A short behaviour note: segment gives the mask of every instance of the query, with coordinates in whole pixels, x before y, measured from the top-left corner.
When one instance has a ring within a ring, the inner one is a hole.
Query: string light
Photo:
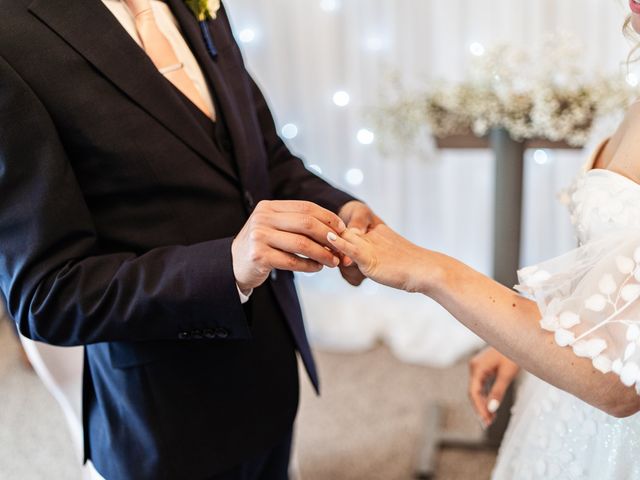
[[[485,51],[485,47],[480,43],[478,42],[474,42],[470,44],[469,49],[472,55],[476,56],[480,56],[484,55]]]
[[[256,31],[250,28],[245,28],[239,32],[239,37],[238,37],[241,42],[246,44],[250,43],[254,41],[256,37]]]
[[[381,38],[373,36],[369,37],[365,40],[365,47],[369,50],[375,52],[382,50],[383,46],[383,42]]]
[[[289,123],[282,127],[281,132],[282,136],[286,139],[292,139],[296,138],[299,132],[298,128],[295,124]]]
[[[339,0],[321,0],[320,4],[320,8],[324,11],[328,12],[332,12],[335,11],[340,8],[340,4]]]
[[[549,155],[546,150],[542,149],[536,149],[533,156],[535,162],[539,165],[543,165],[548,163],[550,159],[549,160]]]
[[[344,177],[347,183],[352,186],[360,186],[364,181],[364,172],[359,168],[350,168],[345,173]],[[363,44],[366,49],[373,52],[381,51],[384,47],[384,41],[378,36],[373,35],[365,38]],[[238,40],[244,44],[249,44],[255,41],[258,35],[256,29],[247,27],[239,31],[238,36]],[[332,100],[337,107],[345,107],[350,104],[351,100],[350,94],[344,90],[339,90],[333,93]],[[374,132],[366,128],[361,128],[356,135],[357,141],[363,145],[371,145],[375,140],[375,136]],[[296,138],[299,134],[299,129],[297,125],[293,123],[287,123],[281,127],[281,134],[284,139],[290,140]],[[326,12],[335,12],[341,8],[341,0],[320,0],[319,5],[322,10]],[[478,43],[473,43],[470,48],[475,55],[480,55],[484,54],[484,47]],[[322,174],[324,170],[317,164],[309,164],[306,168],[318,174]]]
[[[350,185],[357,186],[362,184],[364,179],[364,174],[362,170],[357,168],[352,168],[347,171],[345,175],[345,179]]]
[[[357,138],[358,142],[364,145],[369,145],[373,143],[375,139],[375,134],[371,131],[365,128],[361,129],[357,132]]]
[[[336,91],[333,96],[333,100],[334,104],[340,107],[344,107],[348,105],[350,101],[350,95],[345,91]]]

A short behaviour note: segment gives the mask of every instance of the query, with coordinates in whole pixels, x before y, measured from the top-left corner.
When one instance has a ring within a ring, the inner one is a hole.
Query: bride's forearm
[[[419,291],[429,296],[439,303],[461,322],[490,344],[528,371],[548,382],[615,416],[627,416],[640,410],[640,398],[634,389],[625,387],[614,374],[604,374],[594,369],[591,360],[577,357],[570,348],[560,348],[555,342],[552,334],[539,327],[540,313],[536,304],[458,261],[450,257],[432,252],[424,252],[427,257],[423,265],[437,265],[424,275],[425,281],[419,287]]]

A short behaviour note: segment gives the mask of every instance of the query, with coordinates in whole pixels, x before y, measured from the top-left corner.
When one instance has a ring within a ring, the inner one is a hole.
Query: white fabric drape
[[[361,128],[373,129],[367,112],[384,101],[387,73],[397,71],[407,87],[418,86],[431,79],[462,79],[470,58],[469,45],[476,41],[487,47],[506,42],[527,48],[537,45],[547,33],[569,32],[582,44],[582,60],[589,71],[610,73],[620,70],[630,47],[620,32],[627,6],[618,0],[536,0],[527,2],[508,0],[281,0],[228,0],[226,4],[239,38],[252,41],[242,43],[246,61],[271,103],[279,126],[295,124],[299,134],[288,143],[312,165],[318,165],[327,178],[370,203],[387,222],[418,243],[453,255],[486,273],[492,273],[493,159],[488,151],[432,151],[421,158],[382,158],[374,145],[361,145],[356,136]],[[371,285],[356,290],[341,283],[335,271],[299,279],[310,331],[316,345],[347,350],[367,349],[379,339],[385,339],[401,359],[435,365],[446,365],[480,342],[435,305],[422,298],[408,296]],[[549,152],[549,162],[541,165],[528,158],[526,170],[523,264],[532,264],[572,248],[575,242],[565,210],[556,200],[557,192],[570,183],[585,155],[581,152]],[[349,92],[351,103],[342,109],[332,102],[333,93],[342,90]],[[365,176],[361,185],[350,185],[344,175],[353,168],[361,170]]]

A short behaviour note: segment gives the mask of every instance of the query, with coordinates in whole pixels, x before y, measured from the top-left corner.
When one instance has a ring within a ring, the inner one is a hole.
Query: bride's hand
[[[490,346],[478,354],[469,362],[470,373],[468,391],[470,400],[476,412],[479,416],[484,426],[488,427],[495,419],[496,413],[510,385],[518,374],[520,367],[512,361]],[[487,386],[489,382],[494,382],[488,391]]]
[[[347,229],[340,238],[335,234],[329,234],[328,239],[335,249],[353,260],[364,275],[382,284],[395,288],[412,292],[422,291],[429,271],[427,251],[410,242],[385,225],[381,223],[365,234],[353,229]]]

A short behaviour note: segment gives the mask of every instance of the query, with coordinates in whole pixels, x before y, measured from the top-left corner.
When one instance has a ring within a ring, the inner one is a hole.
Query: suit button
[[[252,213],[255,208],[255,202],[253,197],[251,193],[247,190],[244,193],[245,204],[248,210]]]
[[[186,332],[181,332],[178,334],[178,338],[181,340],[187,340],[191,338],[191,334],[190,333],[185,331]]]
[[[215,332],[211,329],[205,329],[204,331],[203,329],[203,334],[206,339],[215,339],[216,337],[216,336]]]
[[[203,338],[203,336],[202,331],[198,330],[193,330],[191,333],[192,338],[198,340]]]
[[[216,337],[223,339],[227,338],[229,336],[229,332],[227,329],[220,327],[215,330]]]
[[[276,281],[278,278],[278,274],[276,270],[272,270],[270,276],[270,277],[272,281]]]

